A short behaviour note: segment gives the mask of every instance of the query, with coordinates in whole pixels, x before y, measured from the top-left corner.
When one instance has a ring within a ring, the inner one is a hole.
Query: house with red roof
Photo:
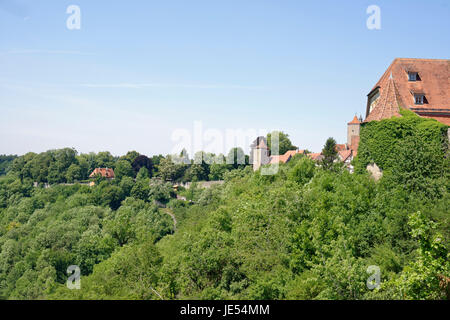
[[[314,161],[321,161],[324,157],[321,152],[319,153],[309,153],[302,149],[292,150],[287,151],[285,154],[279,155],[271,155],[268,147],[267,146],[267,142],[265,137],[261,136],[256,139],[251,145],[251,150],[250,163],[252,163],[255,171],[259,169],[262,165],[269,164],[288,163],[296,154],[302,154],[307,156]],[[356,157],[359,144],[359,139],[360,127],[362,123],[362,119],[355,116],[352,121],[347,124],[347,143],[343,144],[336,144],[336,150],[338,154],[336,161],[343,161],[350,171],[352,171],[351,161]]]
[[[93,170],[93,171],[89,176],[89,178],[94,178],[98,176],[101,176],[107,179],[111,179],[111,180],[115,178],[115,174],[113,169],[109,168],[97,168]]]
[[[368,122],[390,118],[394,116],[400,116],[399,112],[401,108],[408,109],[422,117],[435,119],[443,124],[450,125],[450,60],[446,59],[417,59],[397,58],[391,64],[369,93],[367,98],[366,117],[364,122]]]
[[[351,163],[357,154],[360,140],[360,127],[365,123],[393,117],[401,117],[400,108],[408,109],[425,118],[431,118],[450,126],[450,59],[413,59],[397,58],[391,64],[377,83],[368,94],[365,120],[355,115],[352,121],[347,124],[347,143],[335,145],[338,156],[337,161],[342,161],[351,172],[353,170]],[[265,164],[286,163],[294,156],[299,153],[306,154],[304,150],[291,150],[282,155],[275,155],[269,156],[269,151],[264,137],[258,137],[252,145],[252,152],[254,160],[253,164],[254,170],[258,170],[261,165]],[[323,155],[319,153],[310,153],[306,155],[316,161],[323,159]]]

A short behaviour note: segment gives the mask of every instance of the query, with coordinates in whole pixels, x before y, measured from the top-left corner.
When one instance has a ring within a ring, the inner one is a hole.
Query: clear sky
[[[64,147],[73,147],[80,152],[110,151],[115,155],[121,155],[132,149],[147,155],[170,153],[176,144],[171,137],[178,128],[193,131],[194,121],[201,121],[204,130],[215,129],[225,134],[225,129],[280,129],[289,134],[294,145],[318,152],[330,135],[341,143],[346,142],[346,125],[356,113],[364,115],[367,94],[395,57],[448,59],[450,51],[450,1],[376,0],[309,1],[265,0],[163,0],[155,1],[57,0],[0,0],[0,154],[23,154],[29,151],[38,152]],[[68,5],[79,5],[81,12],[81,30],[69,30],[66,25]],[[369,30],[366,25],[368,5],[378,5],[381,10],[381,30]]]

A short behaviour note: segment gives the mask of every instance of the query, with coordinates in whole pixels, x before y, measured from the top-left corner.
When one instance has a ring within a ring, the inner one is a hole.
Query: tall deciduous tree
[[[149,176],[152,176],[153,168],[154,165],[152,159],[151,159],[144,155],[138,155],[140,156],[136,157],[132,163],[132,166],[135,173],[136,175],[141,169],[142,168],[146,168]]]
[[[120,160],[116,162],[114,173],[115,171],[115,176],[117,179],[121,179],[121,178],[126,176],[130,177],[134,177],[134,172],[132,167],[129,161],[127,160]]]
[[[267,142],[269,150],[272,152],[271,147],[272,149],[272,136],[276,134],[278,134],[279,140],[279,150],[277,153],[276,149],[272,155],[281,155],[285,153],[290,150],[294,150],[298,148],[297,147],[293,145],[290,139],[289,140],[289,135],[283,132],[279,131],[273,131],[272,133],[268,133],[267,136]]]

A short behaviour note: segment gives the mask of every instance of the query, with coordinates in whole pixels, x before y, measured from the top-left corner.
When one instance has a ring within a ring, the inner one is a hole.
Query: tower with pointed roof
[[[348,123],[347,134],[347,145],[348,149],[351,149],[356,152],[358,148],[359,142],[360,130],[361,122],[356,115],[355,115],[352,121]]]
[[[267,145],[266,138],[262,136],[258,137],[257,137],[255,141],[251,144],[251,154],[250,161],[253,165],[253,170],[256,171],[263,165],[269,163],[269,149]]]

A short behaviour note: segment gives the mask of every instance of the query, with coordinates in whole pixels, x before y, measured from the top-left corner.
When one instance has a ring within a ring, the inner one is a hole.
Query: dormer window
[[[369,112],[370,113],[373,109],[375,106],[376,102],[380,95],[379,89],[374,90],[376,91],[371,92],[371,93],[368,98]]]
[[[408,72],[408,80],[411,81],[418,81],[419,79],[418,73],[416,72]]]
[[[414,100],[416,105],[423,105],[425,100],[425,96],[422,94],[414,94]]]

